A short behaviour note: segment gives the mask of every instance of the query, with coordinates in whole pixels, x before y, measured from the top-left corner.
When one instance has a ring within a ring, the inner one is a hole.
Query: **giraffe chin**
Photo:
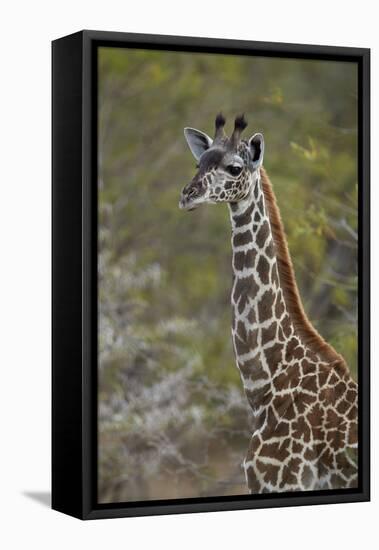
[[[201,204],[194,201],[186,201],[185,199],[181,199],[179,203],[179,208],[182,210],[190,212],[194,210]]]

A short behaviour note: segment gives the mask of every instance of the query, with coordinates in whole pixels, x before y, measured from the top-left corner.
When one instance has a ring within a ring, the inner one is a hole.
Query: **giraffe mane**
[[[327,361],[335,362],[347,369],[348,368],[344,359],[341,355],[337,353],[331,345],[326,342],[313,326],[304,310],[302,302],[297,285],[293,266],[289,251],[283,224],[279,210],[270,180],[264,168],[260,167],[261,181],[265,202],[269,217],[276,251],[279,275],[285,302],[295,328],[298,334],[309,347]]]

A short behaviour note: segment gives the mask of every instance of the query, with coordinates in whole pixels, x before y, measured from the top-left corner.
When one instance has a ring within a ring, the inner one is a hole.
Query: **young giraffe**
[[[357,487],[357,386],[351,377],[345,361],[316,331],[305,314],[298,291],[282,223],[270,182],[262,165],[264,147],[263,134],[255,134],[247,141],[241,139],[241,133],[248,125],[243,116],[236,118],[233,133],[229,140],[224,131],[225,119],[221,114],[216,117],[216,128],[214,140],[202,132],[186,127],[184,133],[189,146],[198,163],[198,171],[190,183],[184,187],[179,205],[183,210],[192,210],[202,203],[228,202],[232,226],[233,270],[232,307],[233,311],[232,334],[236,359],[247,398],[252,408],[254,420],[252,435],[244,466],[248,488],[251,493],[295,491]]]

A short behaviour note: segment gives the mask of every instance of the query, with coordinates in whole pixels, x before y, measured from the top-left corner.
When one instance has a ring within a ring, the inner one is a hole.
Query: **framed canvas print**
[[[84,31],[53,41],[53,393],[52,508],[83,519],[362,501],[369,500],[369,52],[364,49]]]

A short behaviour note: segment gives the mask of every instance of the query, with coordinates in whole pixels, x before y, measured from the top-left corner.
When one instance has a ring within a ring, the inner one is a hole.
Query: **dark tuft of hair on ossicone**
[[[229,141],[229,147],[232,149],[236,150],[238,146],[241,136],[242,131],[247,127],[247,120],[246,120],[244,115],[242,114],[243,115],[238,115],[235,119],[235,121],[233,133]]]
[[[215,121],[215,125],[216,129],[220,128],[225,126],[226,120],[224,116],[221,112],[219,112],[216,117]]]
[[[226,136],[224,131],[224,127],[226,122],[226,120],[222,113],[221,112],[216,116],[215,123],[215,137],[214,139],[215,143],[220,143],[224,140]]]
[[[241,132],[247,127],[248,123],[246,119],[244,114],[240,115],[238,115],[235,119],[235,130]]]

